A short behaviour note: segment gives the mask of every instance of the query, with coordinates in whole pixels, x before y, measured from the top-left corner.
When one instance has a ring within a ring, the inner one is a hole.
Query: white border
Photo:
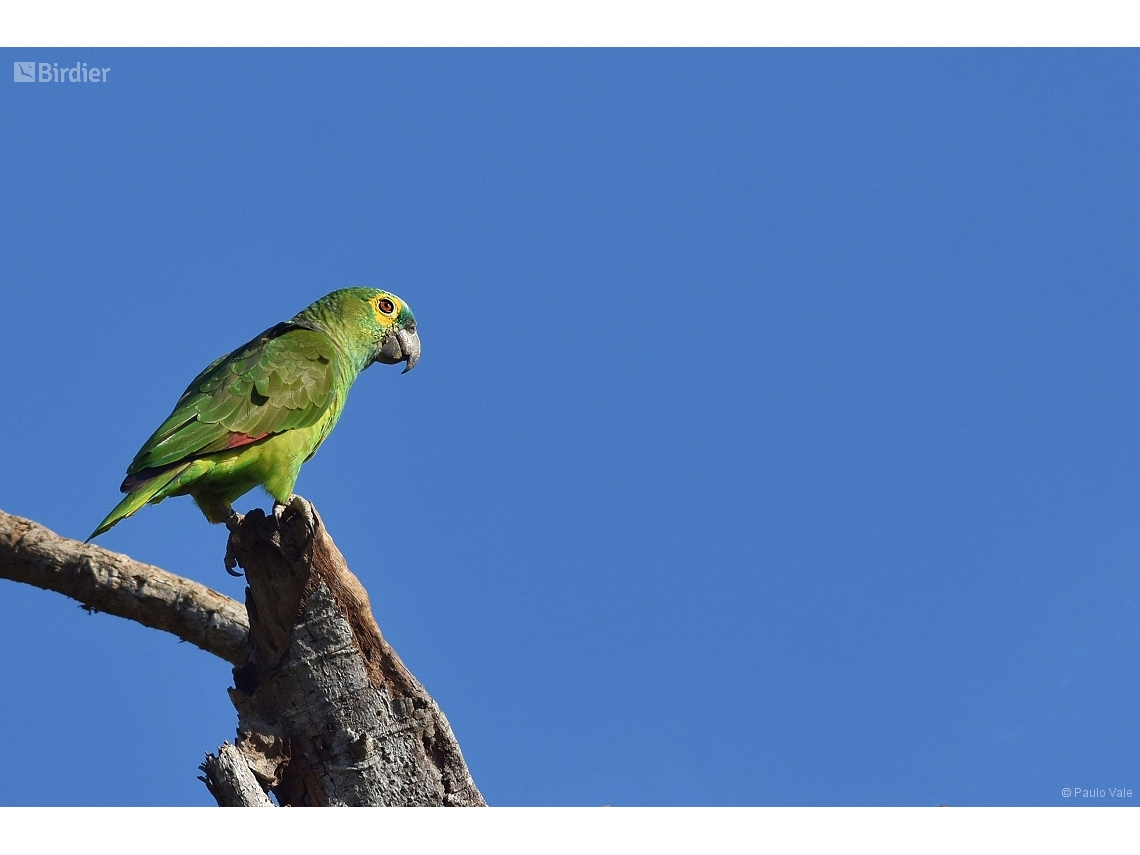
[[[242,47],[315,46],[319,47],[524,46],[731,46],[795,47],[818,46],[1140,46],[1140,4],[1099,0],[927,0],[794,0],[747,2],[736,0],[545,0],[467,0],[409,0],[366,3],[329,0],[319,3],[204,0],[159,3],[122,0],[83,3],[78,0],[13,0],[0,5],[0,45],[11,47]]]
[[[275,810],[219,811],[215,809],[0,809],[6,847],[11,852],[63,852],[112,851],[119,855],[163,853],[197,855],[209,849],[244,852],[338,853],[356,851],[434,853],[491,852],[497,855],[598,855],[602,853],[790,853],[853,852],[940,855],[1027,852],[1031,853],[1130,851],[1140,832],[1140,811],[1134,808],[1072,808],[573,808]]]

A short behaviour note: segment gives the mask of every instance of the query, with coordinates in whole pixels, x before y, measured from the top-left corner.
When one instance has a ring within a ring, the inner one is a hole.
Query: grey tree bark
[[[172,633],[234,664],[234,687],[228,691],[238,713],[237,739],[205,759],[202,779],[221,806],[271,806],[270,791],[281,805],[405,805],[480,806],[486,804],[471,777],[447,718],[385,640],[372,615],[368,595],[347,566],[312,505],[299,497],[270,516],[255,509],[232,531],[226,556],[244,567],[248,583],[245,606],[204,586],[101,548],[60,537],[39,524],[0,512],[0,576],[66,594],[92,609],[128,618]]]
[[[64,538],[35,522],[0,511],[0,577],[60,593],[82,603],[87,610],[109,613],[170,633],[238,666],[248,658],[248,619],[243,605],[199,583],[90,544]]]

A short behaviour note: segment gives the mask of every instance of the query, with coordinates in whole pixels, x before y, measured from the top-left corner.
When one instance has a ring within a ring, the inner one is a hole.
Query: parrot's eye
[[[395,309],[394,303],[390,300],[386,298],[383,298],[378,301],[377,306],[382,313],[387,314],[392,314]]]

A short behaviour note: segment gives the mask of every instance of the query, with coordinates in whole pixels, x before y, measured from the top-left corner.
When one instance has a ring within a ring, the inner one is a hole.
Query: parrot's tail
[[[107,531],[120,521],[132,515],[145,504],[152,501],[157,502],[167,497],[161,493],[189,468],[190,462],[182,465],[177,465],[160,472],[150,479],[138,485],[114,508],[85,541],[89,542],[96,537]]]

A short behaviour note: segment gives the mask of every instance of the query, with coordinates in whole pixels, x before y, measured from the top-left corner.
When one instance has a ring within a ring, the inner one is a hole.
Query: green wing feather
[[[332,401],[338,371],[336,347],[323,332],[283,322],[205,368],[186,389],[171,415],[148,439],[129,466],[124,490],[148,477],[146,470],[162,469],[192,457],[219,451],[267,435],[312,425],[320,419]]]

